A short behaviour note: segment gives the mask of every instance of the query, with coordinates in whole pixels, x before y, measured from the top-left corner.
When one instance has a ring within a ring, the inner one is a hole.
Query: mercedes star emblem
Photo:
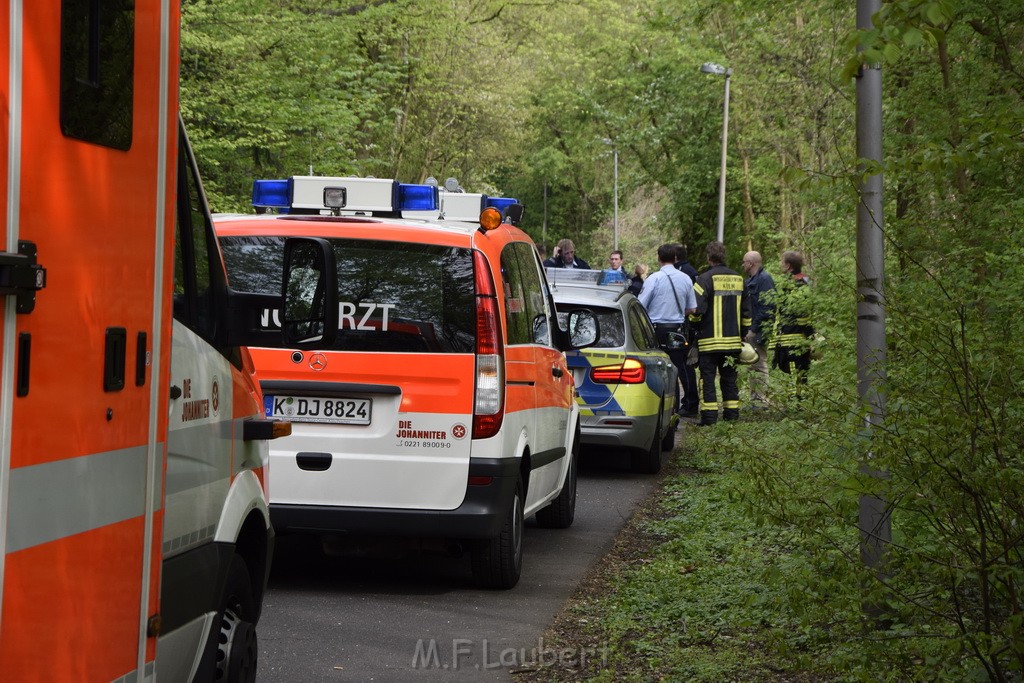
[[[318,372],[326,369],[327,365],[327,357],[322,353],[315,353],[310,357],[309,364],[311,369]]]

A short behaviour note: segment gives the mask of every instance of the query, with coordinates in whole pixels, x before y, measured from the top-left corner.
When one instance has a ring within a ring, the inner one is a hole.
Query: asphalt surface
[[[655,486],[658,477],[630,473],[626,455],[582,453],[575,523],[567,530],[540,529],[529,518],[524,535],[524,566],[520,583],[510,591],[481,590],[472,584],[469,556],[453,557],[442,548],[391,539],[358,548],[345,547],[341,553],[325,554],[317,538],[297,536],[279,537],[271,578],[258,631],[260,654],[257,681],[512,681],[517,670],[535,668],[538,662],[573,667],[580,657],[600,658],[602,643],[577,643],[572,651],[547,648],[542,639],[543,632],[591,566],[609,550],[618,531]]]

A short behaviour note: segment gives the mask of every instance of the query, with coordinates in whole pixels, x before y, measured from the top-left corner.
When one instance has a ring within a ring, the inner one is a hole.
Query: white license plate
[[[264,396],[266,417],[299,422],[369,425],[371,421],[372,400],[367,398],[342,398],[287,396]]]

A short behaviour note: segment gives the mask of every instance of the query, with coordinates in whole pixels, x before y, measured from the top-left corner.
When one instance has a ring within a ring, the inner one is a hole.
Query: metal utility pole
[[[613,226],[613,249],[618,250],[618,199],[619,195],[618,184],[618,154],[617,147],[613,147],[614,187],[614,203]]]
[[[618,249],[618,152],[616,142],[610,138],[602,138],[603,143],[612,147],[613,158],[614,196],[613,231],[613,249]]]
[[[548,199],[548,184],[545,179],[543,190],[543,211],[542,234],[542,243],[547,250],[547,217],[548,211],[547,207]]]
[[[875,479],[878,491],[873,494],[861,494],[859,505],[860,552],[862,563],[884,577],[888,546],[891,542],[891,523],[888,503],[881,492],[888,473],[877,469],[872,463],[874,435],[883,427],[885,418],[886,338],[884,297],[884,241],[883,178],[881,172],[862,178],[857,213],[856,260],[857,276],[857,385],[869,440],[862,471]],[[857,153],[864,172],[868,163],[882,164],[882,73],[880,64],[863,64],[857,79],[856,92]],[[857,0],[857,29],[872,30],[872,16],[881,9],[881,0]],[[880,616],[876,606],[867,605],[866,609],[876,618]]]
[[[699,68],[702,72],[724,76],[724,105],[721,144],[721,161],[719,191],[719,200],[717,221],[717,238],[718,242],[724,242],[724,227],[725,203],[727,148],[730,89],[730,81],[732,69],[713,63],[705,63]]]

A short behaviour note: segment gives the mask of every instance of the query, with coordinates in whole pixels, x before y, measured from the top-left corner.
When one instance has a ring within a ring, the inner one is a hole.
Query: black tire
[[[522,545],[524,520],[523,515],[523,487],[520,479],[516,484],[514,493],[499,535],[495,537],[477,541],[472,548],[472,572],[477,583],[483,587],[495,589],[510,589],[518,583],[521,574],[523,551]]]
[[[253,683],[256,679],[258,648],[255,624],[258,610],[250,576],[246,563],[239,555],[234,555],[230,566],[221,609],[218,618],[217,654],[215,680],[219,683]]]
[[[566,480],[560,493],[550,504],[536,513],[536,520],[539,527],[546,528],[556,528],[561,529],[568,528],[573,524],[577,497],[577,471],[580,446],[579,431],[577,430],[571,454]]]
[[[661,451],[666,452],[671,452],[675,446],[675,440],[677,429],[677,425],[671,425],[663,436],[661,443]]]
[[[661,451],[662,441],[661,434],[662,420],[659,413],[657,427],[652,435],[650,447],[646,450],[638,449],[631,453],[631,462],[632,470],[639,473],[652,474],[657,474],[661,468]]]

